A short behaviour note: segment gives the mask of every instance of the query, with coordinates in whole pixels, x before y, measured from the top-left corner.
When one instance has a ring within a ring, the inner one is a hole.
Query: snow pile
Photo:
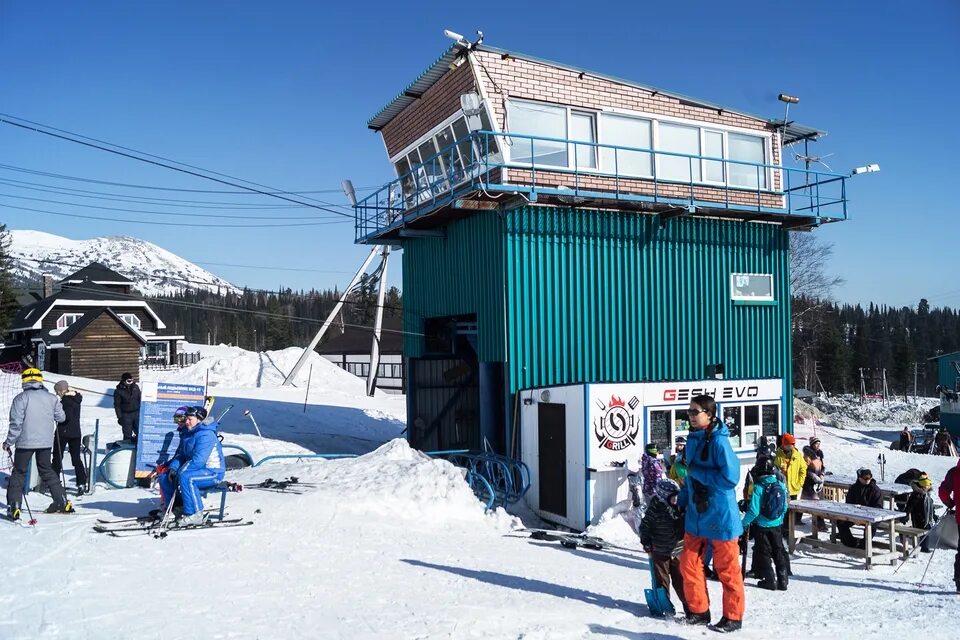
[[[820,420],[844,428],[855,428],[862,425],[874,424],[893,425],[919,425],[925,412],[940,402],[934,398],[920,398],[910,402],[889,399],[886,403],[880,400],[872,400],[862,403],[856,395],[831,396],[829,399],[817,398],[814,402],[815,407],[824,413],[826,417]]]
[[[204,384],[209,380],[210,387],[248,388],[259,387],[279,387],[303,353],[303,348],[291,347],[278,351],[265,351],[256,353],[235,347],[220,345],[216,347],[205,347],[201,349],[201,360],[195,364],[182,369],[165,371],[145,370],[141,372],[142,379],[187,384]],[[293,381],[294,387],[305,388],[309,377],[311,389],[327,389],[355,395],[365,395],[366,381],[347,372],[316,353],[311,353]],[[188,343],[185,347],[186,351],[194,350],[196,346]]]

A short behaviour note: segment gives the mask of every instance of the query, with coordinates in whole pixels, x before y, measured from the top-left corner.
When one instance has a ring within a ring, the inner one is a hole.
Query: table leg
[[[872,566],[873,547],[872,542],[872,523],[866,523],[864,527],[865,539],[864,538],[865,546],[865,550],[866,568],[869,570]]]
[[[791,554],[794,553],[796,546],[796,538],[795,521],[794,514],[792,510],[788,510],[786,515],[789,519],[788,525],[789,539],[789,551]]]
[[[890,549],[891,553],[895,553],[896,537],[896,522],[893,520],[889,520],[889,528],[891,545]],[[908,555],[906,535],[902,539],[902,554],[903,560],[907,560]],[[896,560],[891,560],[891,564],[896,564]]]

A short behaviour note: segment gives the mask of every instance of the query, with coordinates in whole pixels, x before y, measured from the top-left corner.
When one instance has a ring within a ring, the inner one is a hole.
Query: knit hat
[[[793,446],[796,444],[796,439],[794,435],[789,433],[785,433],[782,437],[781,442],[782,445]]]
[[[811,447],[822,442],[820,439],[816,437],[812,437],[809,441],[809,443]]]
[[[656,496],[662,501],[666,503],[669,503],[672,497],[676,496],[680,490],[678,483],[673,480],[664,478],[657,481],[654,488]]]
[[[54,386],[54,391],[59,395],[66,393],[70,389],[68,381],[62,380],[57,382]]]
[[[872,471],[867,467],[862,467],[857,470],[857,477],[871,476],[872,478]]]
[[[682,436],[678,436],[676,439],[675,444],[678,445],[685,445],[686,443],[686,438]]]
[[[648,454],[655,455],[658,453],[658,447],[656,443],[651,442],[646,445],[645,450]]]
[[[132,374],[128,372],[122,374],[121,379],[124,382],[129,380],[133,382],[134,378]]]

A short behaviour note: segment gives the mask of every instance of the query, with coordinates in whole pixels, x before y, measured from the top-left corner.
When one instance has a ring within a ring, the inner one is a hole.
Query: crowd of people
[[[690,430],[686,438],[677,436],[672,454],[661,457],[656,444],[647,444],[640,461],[641,490],[635,502],[645,505],[639,531],[641,545],[651,558],[657,586],[678,597],[687,625],[710,625],[711,617],[706,579],[711,576],[710,563],[723,588],[722,618],[712,628],[725,633],[741,629],[744,611],[744,577],[757,579],[758,588],[786,592],[792,572],[785,543],[790,500],[821,500],[828,473],[820,438],[812,437],[801,449],[794,434],[782,434],[775,445],[762,437],[757,445],[755,462],[745,478],[742,498],[738,504],[734,492],[739,480],[739,463],[730,443],[728,426],[716,418],[716,404],[711,396],[697,396],[688,408]],[[911,469],[896,480],[910,486],[912,492],[898,504],[912,527],[929,532],[937,522],[932,494],[934,482],[923,471]],[[845,502],[851,504],[882,508],[882,495],[870,468],[857,469],[855,482],[847,488]],[[960,499],[960,472],[953,468],[940,486],[940,498],[950,511]],[[841,544],[863,550],[866,542],[853,534],[850,522],[836,521]],[[749,541],[753,540],[751,570],[742,572],[738,562]],[[960,550],[955,563],[955,581],[960,592]],[[815,517],[810,525],[820,531],[828,530],[824,521]],[[929,553],[928,535],[921,536],[921,550]],[[791,515],[799,525],[801,513]]]
[[[56,382],[53,394],[45,388],[41,370],[29,367],[21,373],[21,392],[12,400],[8,433],[1,446],[12,462],[6,497],[8,519],[20,521],[28,466],[35,459],[42,485],[53,499],[45,513],[75,513],[74,504],[67,498],[63,476],[63,459],[65,452],[69,450],[75,474],[76,496],[85,494],[89,477],[83,459],[81,420],[82,395],[65,381]],[[195,526],[203,523],[202,492],[222,481],[226,468],[221,444],[217,434],[220,425],[208,417],[206,408],[200,406],[178,408],[173,417],[179,437],[179,444],[173,457],[156,468],[154,475],[160,487],[162,504],[172,512],[175,507],[180,526]],[[114,392],[114,407],[124,441],[135,444],[138,436],[141,392],[132,375],[124,373]]]

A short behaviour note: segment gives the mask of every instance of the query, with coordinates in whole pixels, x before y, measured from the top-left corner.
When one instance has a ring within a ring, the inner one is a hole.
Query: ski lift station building
[[[408,438],[418,449],[492,449],[525,462],[532,478],[526,500],[547,519],[582,528],[627,491],[624,469],[609,464],[627,459],[634,466],[648,440],[668,452],[687,428],[686,409],[693,394],[710,393],[737,427],[733,445],[744,464],[753,462],[756,439],[792,428],[789,233],[847,219],[845,175],[782,166],[783,147],[816,140],[823,132],[782,119],[767,118],[634,82],[460,39],[367,122],[382,138],[397,177],[355,205],[356,242],[402,247],[405,350],[408,368]]]

